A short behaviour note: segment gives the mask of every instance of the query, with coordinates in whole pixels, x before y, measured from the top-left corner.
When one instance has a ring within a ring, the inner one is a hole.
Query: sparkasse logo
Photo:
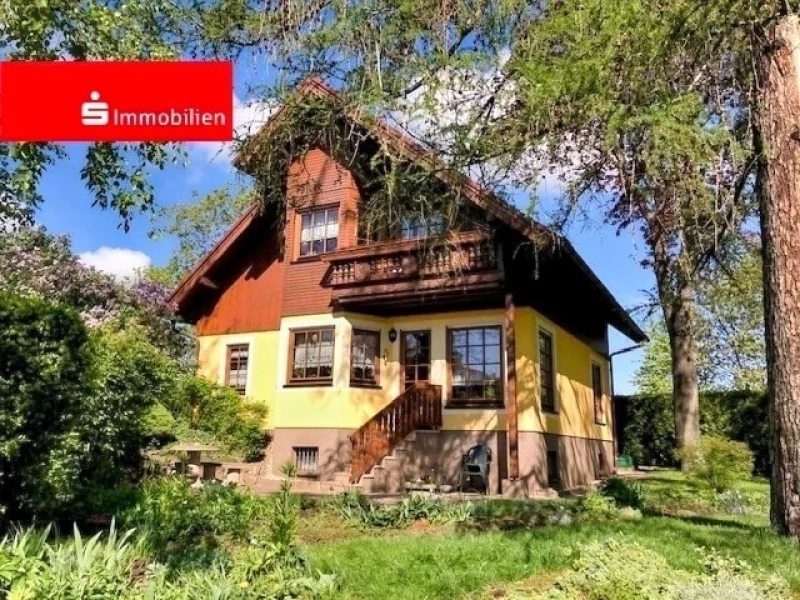
[[[90,95],[91,102],[84,102],[81,106],[81,120],[84,126],[100,126],[107,125],[109,121],[108,104],[104,102],[100,102],[100,95],[97,91],[93,91]]]
[[[229,141],[233,139],[233,70],[230,61],[0,61],[0,142],[180,142]]]

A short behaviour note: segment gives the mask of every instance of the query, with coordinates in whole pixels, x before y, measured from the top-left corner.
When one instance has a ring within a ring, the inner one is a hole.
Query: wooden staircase
[[[372,418],[351,436],[352,450],[352,459],[350,473],[350,481],[354,484],[375,467],[412,433],[416,430],[438,430],[442,427],[441,386],[426,384],[418,384],[404,392]]]

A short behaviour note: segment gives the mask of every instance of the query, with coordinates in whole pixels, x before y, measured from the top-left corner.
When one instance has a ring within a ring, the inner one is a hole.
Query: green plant
[[[611,540],[593,542],[583,547],[571,569],[559,578],[555,586],[540,598],[555,600],[579,598],[583,600],[697,600],[708,598],[725,598],[733,600],[776,600],[787,597],[788,585],[778,577],[764,575],[755,571],[742,561],[731,560],[712,551],[705,551],[702,574],[692,573],[674,568],[659,554],[625,538],[616,538]]]
[[[640,482],[613,477],[607,480],[600,486],[600,493],[612,499],[620,506],[628,506],[634,508],[641,509],[644,505],[644,488]]]
[[[234,451],[243,455],[246,460],[255,460],[262,454],[265,443],[265,434],[263,423],[267,409],[263,405],[245,402],[239,394],[227,387],[198,376],[188,375],[181,378],[174,393],[164,399],[163,406],[177,419],[185,423],[191,428],[211,433],[224,442]]]
[[[190,547],[198,539],[206,534],[235,536],[242,539],[249,533],[253,520],[265,516],[269,502],[226,485],[216,484],[205,485],[200,491],[192,489],[188,480],[182,477],[166,477],[144,481],[137,504],[121,513],[121,520],[125,525],[136,529],[141,540],[158,556],[166,556],[168,552]]]
[[[631,456],[636,465],[675,466],[674,409],[671,395],[657,395],[615,396],[615,415],[620,428],[620,452]],[[744,391],[702,392],[700,398],[701,433],[708,435],[715,435],[746,443],[754,453],[754,472],[761,475],[769,474],[768,395],[760,390]]]
[[[91,351],[88,333],[80,318],[74,311],[36,299],[25,299],[0,293],[0,425],[0,507],[7,507],[7,518],[16,518],[33,513],[51,514],[75,497],[79,489],[82,459],[84,450],[79,430],[81,420],[85,415],[85,400],[91,393]]]
[[[753,468],[753,454],[746,444],[729,440],[715,436],[702,436],[697,442],[682,449],[678,454],[682,462],[687,466],[689,474],[718,492],[724,491],[731,488],[736,482],[751,477]]]
[[[577,511],[579,516],[585,520],[602,520],[617,517],[619,512],[613,499],[596,491],[591,491],[580,498]]]
[[[750,500],[744,492],[736,488],[732,488],[724,491],[718,494],[715,499],[715,504],[728,514],[735,515],[741,515],[746,513],[750,504]]]

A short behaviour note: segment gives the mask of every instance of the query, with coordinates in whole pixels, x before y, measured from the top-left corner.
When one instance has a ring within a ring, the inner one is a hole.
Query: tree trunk
[[[681,261],[687,257],[671,255],[668,249],[668,234],[663,228],[657,215],[649,215],[648,220],[648,240],[652,254],[659,299],[663,313],[670,346],[676,443],[678,449],[691,444],[699,437],[700,424],[699,419],[699,381],[695,356],[695,344],[692,309],[693,305],[693,289],[682,269]]]
[[[699,408],[699,386],[695,352],[694,330],[692,324],[692,289],[687,285],[682,285],[668,311],[667,324],[671,353],[671,360],[673,384],[673,396],[676,442],[679,449],[696,441],[700,433]]]
[[[771,488],[771,520],[779,532],[800,538],[800,239],[800,81],[800,22],[796,15],[780,17],[755,43],[758,84],[756,107],[756,142],[762,148],[759,166],[759,196],[762,234],[768,387],[771,399],[770,418],[772,467]]]

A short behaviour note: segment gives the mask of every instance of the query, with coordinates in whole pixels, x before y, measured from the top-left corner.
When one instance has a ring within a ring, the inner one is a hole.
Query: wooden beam
[[[509,457],[509,478],[516,481],[519,477],[518,413],[516,386],[516,355],[515,332],[515,305],[513,294],[506,293],[505,300],[504,335],[506,358],[506,399]]]
[[[215,290],[219,289],[219,286],[212,280],[208,277],[204,276],[202,277],[201,277],[198,283],[204,286]]]

